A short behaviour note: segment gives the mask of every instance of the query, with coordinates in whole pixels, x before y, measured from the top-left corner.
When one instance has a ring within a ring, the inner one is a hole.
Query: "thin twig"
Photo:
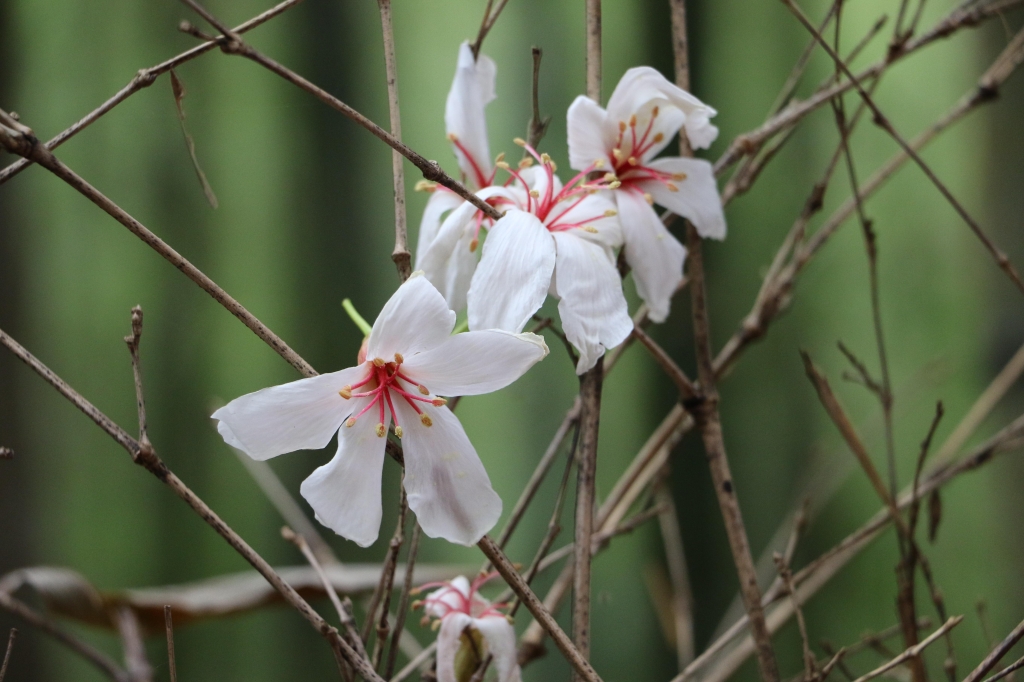
[[[141,372],[141,367],[139,351],[143,325],[143,312],[140,306],[134,306],[131,311],[131,323],[132,331],[131,335],[124,337],[130,353],[135,386],[139,428],[139,442],[145,445],[149,444],[147,429],[147,419]]]
[[[498,7],[492,12],[493,0],[487,0],[487,4],[485,10],[478,35],[471,47],[474,59],[478,58],[483,41],[498,19],[508,0],[500,0]]]
[[[671,490],[666,483],[656,486],[655,497],[657,504],[664,509],[658,516],[661,537],[672,587],[672,609],[674,620],[678,668],[681,672],[695,657],[695,639],[693,613],[693,596],[688,573],[686,554],[677,512]]]
[[[398,608],[395,625],[391,637],[391,642],[386,665],[383,676],[386,680],[390,680],[396,663],[399,644],[409,609],[409,600],[414,584],[414,569],[418,551],[421,532],[419,524],[414,520],[413,529],[406,561],[403,586]]]
[[[1010,675],[1017,670],[1024,668],[1024,657],[1022,657],[995,675],[984,681],[987,682],[996,682]],[[0,679],[2,679],[2,675],[0,675]]]
[[[2,665],[0,665],[0,682],[3,682],[11,657],[17,634],[17,629],[12,627],[10,631],[5,654]]]
[[[632,335],[644,346],[669,378],[673,381],[684,400],[691,400],[698,394],[692,382],[678,365],[659,344],[652,339],[648,334],[638,327],[634,327]]]
[[[957,625],[963,620],[963,616],[955,616],[946,621],[941,627],[919,643],[909,648],[890,661],[854,681],[856,682],[867,682],[912,659],[918,658],[927,647]]]
[[[591,569],[591,546],[590,539],[594,531],[593,517],[596,498],[596,469],[603,375],[603,356],[594,366],[580,377],[580,394],[581,414],[579,422],[580,438],[580,447],[577,454],[577,484],[574,533],[575,531],[573,593],[573,643],[585,660],[589,660],[590,647]]]
[[[808,682],[819,678],[816,666],[816,658],[810,648],[808,632],[798,595],[793,583],[791,570],[783,555],[776,552],[773,557],[782,585],[790,597],[796,617],[801,640],[804,665],[804,679]]]
[[[19,600],[4,592],[0,591],[0,607],[16,615],[56,639],[83,658],[108,677],[116,682],[132,682],[132,677],[105,654],[72,634],[64,630],[51,620],[37,612]]]
[[[917,152],[899,133],[877,106],[869,93],[865,90],[860,81],[816,29],[794,0],[781,0],[816,39],[850,81],[874,116],[874,122],[894,139],[901,148],[919,167],[979,239],[992,256],[996,263],[1021,291],[1024,292],[1024,282],[1006,255],[995,245],[969,213]],[[1016,37],[1024,46],[1024,31]]]
[[[218,43],[214,41],[208,41],[155,66],[140,70],[128,84],[100,106],[46,143],[46,147],[53,150],[106,114],[129,97],[151,85],[161,75],[213,49]],[[284,0],[284,1],[235,28],[234,33],[242,34],[262,24],[303,1],[301,0]],[[0,171],[0,184],[4,183],[34,161],[23,157]]]
[[[153,670],[146,657],[145,645],[138,619],[130,605],[122,604],[115,609],[114,617],[122,643],[125,665],[129,678],[134,682],[151,682]]]
[[[177,682],[176,661],[174,643],[173,624],[172,609],[170,605],[164,605],[165,628],[167,647],[168,664],[169,678],[170,682]]]
[[[377,587],[373,594],[366,611],[367,616],[361,635],[364,643],[368,643],[370,634],[373,629],[378,607],[382,606],[377,626],[378,639],[374,649],[375,654],[373,658],[375,668],[379,660],[381,640],[385,638],[388,630],[387,620],[391,594],[397,563],[397,558],[404,540],[404,529],[408,507],[404,484],[401,487],[398,519],[394,533],[389,543],[387,552],[382,567],[381,577]]]
[[[1024,635],[1024,620],[1013,629],[1004,640],[994,649],[985,658],[965,679],[964,682],[977,682],[987,675],[1002,658]]]
[[[531,51],[533,63],[531,96],[532,104],[532,111],[527,130],[527,141],[529,146],[536,149],[546,132],[551,120],[550,116],[542,117],[540,112],[539,99],[539,81],[540,69],[543,52],[540,47],[532,46]]]
[[[359,656],[356,652],[276,571],[167,467],[152,448],[144,448],[124,430],[77,392],[6,333],[0,330],[0,344],[6,347],[80,410],[88,416],[105,432],[127,451],[133,461],[152,473],[186,503],[238,553],[256,569],[331,645],[333,650],[344,658],[360,675],[374,682],[383,682],[365,658]]]
[[[490,537],[486,535],[479,541],[478,546],[511,588],[552,639],[578,676],[589,682],[600,682],[600,678],[587,660],[576,648],[573,643],[557,623],[551,613],[537,597],[504,553]]]
[[[228,35],[219,21],[194,0],[181,0],[191,7],[224,34],[217,39],[222,51],[244,57],[260,65],[307,92],[364,128],[408,159],[419,169],[426,180],[439,183],[471,203],[489,217],[497,221],[503,215],[492,206],[479,198],[460,183],[443,171],[437,162],[428,160],[416,152],[358,111],[298,74],[249,46],[237,35]]]
[[[411,275],[411,256],[407,243],[407,227],[403,161],[402,155],[396,150],[392,150],[393,185],[395,212],[395,245],[392,256],[401,281],[405,281]],[[397,76],[397,68],[391,6],[391,0],[378,0],[382,24],[391,135],[398,141],[402,139]]]

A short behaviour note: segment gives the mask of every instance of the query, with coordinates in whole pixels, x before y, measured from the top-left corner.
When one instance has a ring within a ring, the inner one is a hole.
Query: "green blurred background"
[[[219,282],[322,372],[351,365],[361,339],[338,305],[349,296],[370,320],[395,289],[389,149],[348,120],[256,65],[215,51],[180,68],[190,131],[221,208],[207,206],[185,151],[166,75],[64,146],[57,155]],[[136,410],[124,342],[133,304],[146,310],[143,355],[151,438],[170,467],[274,564],[301,564],[301,556],[277,534],[281,521],[207,419],[216,405],[243,393],[297,378],[295,371],[198,288],[81,196],[38,167],[0,187],[0,325],[131,432]],[[246,569],[247,565],[193,513],[43,382],[5,352],[0,354],[0,444],[15,448],[15,460],[0,462],[0,572],[40,564],[74,567],[103,589],[182,582]],[[805,494],[825,491],[812,474],[843,482],[810,529],[795,562],[798,567],[845,536],[879,507],[867,483],[851,464],[803,374],[796,349],[804,347],[825,367],[879,460],[882,455],[877,406],[863,388],[840,381],[839,338],[877,368],[870,322],[866,257],[858,227],[850,221],[808,269],[797,286],[792,308],[745,357],[721,388],[725,437],[755,554],[764,551],[780,523]],[[944,438],[1024,338],[1021,301],[967,229],[919,172],[907,167],[868,206],[879,234],[883,310],[897,403],[896,436],[904,483],[938,398],[948,409],[938,437]],[[47,139],[115,93],[136,72],[195,44],[174,27],[190,13],[178,2],[0,0],[0,103]],[[969,614],[954,636],[963,673],[985,654],[985,640],[973,609],[984,598],[998,638],[1024,614],[1023,465],[1011,456],[951,485],[944,496],[945,517],[930,558],[950,612]],[[689,3],[695,93],[718,109],[722,136],[706,156],[716,159],[732,137],[759,124],[808,38],[780,3],[697,0]],[[729,238],[706,246],[715,347],[727,339],[749,307],[765,269],[836,144],[828,108],[811,117],[751,191],[728,208]],[[564,111],[583,86],[583,1],[512,0],[483,47],[498,63],[498,98],[488,111],[492,151],[511,150],[529,115],[530,45],[544,48],[540,104],[554,119],[542,147],[567,169]],[[373,0],[309,0],[248,35],[253,45],[321,85],[378,122],[388,120],[378,11]],[[1024,261],[1021,231],[1024,212],[1024,79],[1016,76],[997,101],[942,137],[924,156],[1019,266]],[[662,680],[674,674],[676,658],[655,614],[664,555],[653,522],[616,542],[595,564],[594,663],[606,680]],[[281,607],[177,630],[178,671],[184,680],[337,679],[330,651],[295,613]],[[443,128],[443,109],[460,41],[476,36],[483,0],[397,0],[394,7],[404,138],[413,148],[455,170]],[[502,393],[464,400],[458,412],[509,510],[576,391],[575,373],[556,341],[550,358]],[[878,101],[907,136],[924,128],[966,92],[1024,18],[1018,11],[930,48],[884,77]],[[674,454],[672,479],[693,582],[698,650],[711,638],[737,586],[699,440],[689,435]],[[894,623],[896,540],[887,533],[806,606],[810,635],[842,644]],[[640,348],[632,348],[605,385],[598,490],[604,494],[673,402],[672,387]],[[671,76],[668,7],[664,0],[605,1],[604,97],[628,67],[650,63]],[[101,679],[91,668],[31,628],[23,627],[8,680]],[[546,528],[557,472],[508,548],[513,560],[527,562]],[[688,296],[654,335],[692,372]],[[845,45],[852,45],[882,13],[896,14],[897,0],[851,0],[844,16]],[[866,128],[853,139],[862,179],[897,148],[882,132]],[[333,450],[282,457],[271,464],[291,490]],[[976,442],[1022,411],[1024,394],[1016,388],[972,440]],[[219,16],[235,25],[266,8],[256,0],[208,3]],[[792,623],[776,638],[784,673],[800,671],[799,643]],[[426,540],[422,560],[476,562],[476,551]],[[564,679],[569,670],[555,652],[525,670],[525,679]],[[397,471],[387,463],[383,536],[395,526]],[[377,560],[385,542],[366,551],[332,537],[342,560]],[[406,165],[412,236],[426,197],[411,192],[418,176]],[[115,635],[74,628],[119,659]],[[841,171],[827,199],[825,215],[849,194]],[[829,73],[829,63],[817,55],[801,93]],[[163,642],[149,642],[158,679],[167,679]],[[943,0],[927,4],[924,28],[954,5]],[[891,31],[891,21],[859,63],[878,58]],[[851,665],[865,670],[879,660],[868,654]],[[19,622],[0,612],[0,633]],[[827,5],[817,0],[805,6],[817,18]],[[410,629],[425,643],[431,634],[413,623]]]

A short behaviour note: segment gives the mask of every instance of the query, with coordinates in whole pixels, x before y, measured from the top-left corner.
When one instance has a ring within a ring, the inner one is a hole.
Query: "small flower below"
[[[433,619],[435,629],[439,628],[437,644],[437,682],[465,682],[470,679],[483,660],[489,655],[493,656],[498,682],[521,682],[521,673],[516,656],[516,636],[510,618],[500,611],[507,604],[493,604],[479,594],[479,588],[498,574],[480,574],[472,583],[464,575],[447,582],[426,584],[419,589],[438,587],[422,600],[413,604],[413,608],[424,607],[424,624]]]

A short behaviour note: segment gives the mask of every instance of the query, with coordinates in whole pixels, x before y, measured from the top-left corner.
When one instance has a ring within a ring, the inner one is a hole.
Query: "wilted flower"
[[[610,97],[606,111],[588,97],[578,96],[569,109],[567,118],[570,165],[578,171],[590,167],[596,162],[605,162],[621,184],[616,196],[625,245],[626,260],[632,268],[638,292],[650,308],[650,319],[661,322],[668,316],[671,298],[681,280],[686,250],[665,228],[651,204],[657,203],[690,220],[701,236],[718,239],[725,238],[726,226],[712,166],[705,160],[675,157],[655,158],[682,128],[693,148],[707,148],[717,136],[719,130],[708,120],[718,113],[689,93],[671,83],[654,68],[638,67],[627,71]]]
[[[489,654],[493,656],[498,682],[519,682],[521,675],[517,659],[515,631],[508,618],[498,610],[505,604],[493,604],[478,593],[480,587],[497,573],[479,575],[471,584],[463,575],[449,582],[427,584],[423,588],[440,587],[415,606],[424,606],[427,620],[431,617],[439,619],[436,660],[438,682],[461,682],[470,678],[479,664]]]
[[[610,176],[588,182],[587,175],[602,166],[601,162],[585,169],[564,186],[556,175],[552,160],[517,140],[539,164],[515,169],[502,161],[498,166],[512,175],[510,185],[489,187],[477,194],[507,212],[489,230],[478,266],[469,255],[464,263],[458,252],[476,250],[482,226],[473,220],[474,208],[467,203],[451,213],[419,261],[431,282],[454,282],[467,288],[469,329],[499,328],[519,333],[543,303],[549,292],[560,299],[558,307],[564,333],[580,353],[576,371],[581,374],[590,369],[607,349],[620,344],[633,329],[615,262],[614,249],[623,243],[615,204],[608,190],[619,184]]]
[[[548,353],[541,336],[490,330],[451,335],[456,318],[438,291],[417,272],[386,302],[369,335],[365,360],[355,367],[262,390],[235,399],[212,415],[225,442],[261,461],[294,450],[323,448],[338,433],[338,452],[331,461],[315,470],[301,485],[301,493],[314,510],[319,521],[341,535],[367,547],[377,539],[381,518],[381,481],[387,431],[391,424],[404,445],[405,483],[409,504],[426,535],[468,545],[476,542],[497,522],[503,506],[462,426],[440,396],[474,395],[495,391],[513,382]]]

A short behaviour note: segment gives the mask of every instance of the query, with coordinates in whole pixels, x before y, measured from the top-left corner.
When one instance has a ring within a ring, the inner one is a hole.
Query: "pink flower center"
[[[664,136],[661,132],[651,135],[654,123],[659,114],[659,107],[655,106],[642,133],[638,132],[636,115],[631,116],[630,121],[620,121],[617,140],[608,157],[614,173],[624,186],[635,188],[638,183],[652,180],[662,183],[671,191],[678,191],[676,183],[686,179],[686,175],[681,173],[673,174],[653,168],[644,164],[645,158],[653,148],[664,140]]]
[[[403,437],[403,428],[400,424],[397,412],[394,407],[392,394],[404,400],[419,416],[421,423],[429,428],[432,424],[430,417],[421,410],[418,403],[429,403],[437,407],[445,405],[447,400],[437,397],[431,397],[428,388],[414,381],[401,371],[401,366],[404,361],[402,354],[396,353],[394,362],[386,362],[379,357],[365,363],[368,370],[366,377],[357,383],[345,386],[338,394],[346,400],[353,398],[370,398],[361,411],[347,419],[345,423],[346,427],[352,427],[360,417],[376,408],[378,419],[376,433],[381,438],[386,434],[385,409],[390,413],[398,437]],[[363,387],[368,389],[361,392],[352,392]]]
[[[497,571],[479,575],[470,585],[468,595],[463,593],[452,581],[446,581],[429,583],[419,586],[419,590],[435,588],[439,588],[420,603],[430,609],[436,617],[442,619],[454,613],[462,613],[474,618],[497,617],[505,617],[500,609],[506,608],[510,605],[506,603],[491,603],[478,594],[479,588],[484,584],[498,575]]]

